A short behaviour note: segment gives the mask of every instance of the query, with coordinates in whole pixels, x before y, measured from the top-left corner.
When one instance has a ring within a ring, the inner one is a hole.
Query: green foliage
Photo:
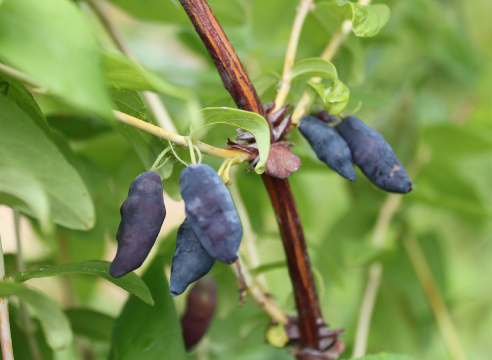
[[[169,212],[162,231],[169,236],[159,238],[142,281],[133,273],[119,280],[108,277],[106,263],[88,261],[114,257],[120,206],[133,179],[151,166],[168,143],[113,119],[110,107],[153,124],[158,124],[138,91],[150,90],[159,94],[181,136],[201,125],[199,111],[202,107],[205,124],[228,124],[252,132],[259,142],[263,164],[269,147],[268,126],[263,118],[236,110],[207,52],[177,0],[115,0],[102,7],[142,66],[117,51],[88,4],[66,0],[0,0],[0,62],[28,75],[22,78],[0,66],[0,203],[20,210],[30,221],[21,223],[28,272],[15,274],[16,279],[29,280],[70,310],[65,311],[40,292],[9,281],[0,284],[2,295],[13,294],[27,302],[34,317],[34,336],[44,360],[119,359],[292,359],[294,355],[266,344],[264,334],[270,319],[251,297],[239,309],[236,278],[225,264],[216,264],[211,273],[218,285],[218,307],[209,331],[197,350],[185,355],[178,318],[186,305],[186,295],[172,302],[165,275],[169,272],[176,234],[172,230],[184,217],[182,205],[166,200]],[[310,91],[312,114],[324,109],[335,115],[351,112],[382,133],[410,174],[415,190],[402,198],[401,206],[386,228],[383,248],[371,244],[376,222],[383,216],[387,197],[357,170],[357,183],[348,183],[322,164],[295,128],[286,140],[295,144],[291,149],[302,159],[302,167],[288,179],[296,200],[316,278],[323,318],[335,328],[344,328],[345,351],[340,358],[348,358],[354,345],[357,318],[366,284],[368,266],[378,260],[385,266],[369,332],[368,353],[382,352],[411,355],[369,355],[361,359],[407,359],[438,360],[450,358],[431,307],[402,243],[408,236],[416,237],[470,360],[487,360],[491,352],[492,300],[485,289],[492,287],[491,241],[492,191],[491,61],[492,3],[488,0],[446,2],[435,0],[396,1],[386,0],[365,7],[345,0],[315,1],[302,29],[287,102],[293,109],[305,91]],[[276,98],[289,36],[299,0],[272,1],[214,0],[209,2],[248,72],[264,105]],[[249,274],[264,285],[282,310],[294,317],[295,303],[275,216],[261,178],[241,165],[231,171],[231,181],[237,186],[249,218],[258,253]],[[9,306],[15,359],[32,359],[19,309]],[[171,158],[160,171],[166,194],[179,202],[179,166]],[[213,125],[194,133],[197,140],[224,147],[234,128]],[[353,20],[351,29],[330,63],[318,58],[345,20]],[[10,216],[2,216],[0,229],[7,244],[13,241],[6,229]],[[16,273],[15,256],[6,254],[7,277]],[[218,168],[221,160],[204,156],[204,162]],[[307,82],[313,75],[324,79],[319,85]],[[69,345],[72,325],[76,341]],[[49,348],[67,346],[63,353]],[[177,147],[178,156],[189,156]],[[95,274],[122,287],[115,287]]]
[[[45,87],[50,91],[77,106],[88,109],[102,116],[109,116],[110,105],[106,93],[96,40],[90,27],[73,2],[62,0],[49,0],[41,2],[34,2],[27,0],[7,0],[3,3],[0,15],[0,56],[12,65],[34,77],[41,87]]]
[[[118,360],[143,358],[150,359],[174,359],[178,360],[185,359],[185,354],[180,325],[174,309],[172,298],[169,294],[170,290],[164,272],[164,262],[162,256],[157,256],[152,263],[142,278],[149,288],[155,301],[154,306],[147,305],[138,300],[133,296],[129,298],[115,324],[110,355],[110,360]]]
[[[14,295],[29,305],[33,312],[40,322],[48,344],[52,349],[57,350],[65,348],[71,343],[73,335],[68,319],[56,303],[45,295],[38,291],[27,287],[23,285],[5,281],[0,282],[0,296],[3,297]]]
[[[6,167],[13,168],[17,177],[22,177],[23,183],[27,181],[31,184],[39,184],[31,189],[40,201],[36,211],[46,226],[46,215],[39,212],[43,207],[44,196],[40,195],[43,189],[49,200],[51,218],[54,223],[73,229],[87,230],[93,227],[95,219],[93,203],[83,182],[76,170],[67,162],[58,149],[45,134],[26,114],[4,97],[0,95],[0,111],[3,115],[0,119],[0,164]],[[33,214],[29,209],[21,206],[20,208],[28,213]],[[6,182],[12,181],[12,177],[6,178]]]
[[[14,281],[19,282],[24,282],[30,279],[72,274],[80,274],[97,275],[129,292],[148,304],[152,306],[154,302],[148,288],[142,280],[132,272],[120,278],[113,278],[109,273],[110,262],[94,261],[85,261],[76,263],[56,265],[49,267],[41,267],[17,273],[14,276]]]
[[[270,148],[270,131],[269,126],[265,119],[262,116],[255,113],[241,110],[226,108],[206,108],[201,111],[203,118],[203,126],[219,123],[230,125],[240,128],[254,135],[259,151],[260,159],[255,168],[256,174],[262,174],[264,171],[264,167],[267,160]]]

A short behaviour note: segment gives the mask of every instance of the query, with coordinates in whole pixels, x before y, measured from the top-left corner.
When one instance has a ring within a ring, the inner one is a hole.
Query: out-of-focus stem
[[[367,348],[367,343],[373,311],[381,280],[383,271],[383,265],[379,262],[374,262],[369,268],[369,272],[367,284],[359,314],[354,344],[353,355],[354,358],[361,357],[365,355]],[[402,196],[392,194],[387,196],[386,200],[381,207],[379,213],[374,229],[371,241],[372,246],[378,248],[383,247],[386,233],[394,216],[401,206]]]
[[[22,317],[23,329],[27,340],[30,353],[33,360],[41,360],[40,351],[38,345],[34,336],[34,327],[30,316],[29,311],[26,305],[23,301],[19,300],[21,315]],[[16,210],[14,210],[14,217],[15,233],[17,249],[16,263],[17,267],[17,271],[21,272],[25,270],[25,266],[23,256],[21,240],[20,227],[20,213]]]
[[[454,360],[467,360],[466,356],[457,331],[445,302],[438,288],[420,245],[414,236],[407,236],[404,241],[405,248],[418,279],[426,295],[437,322],[440,331],[449,353]]]
[[[2,354],[2,358],[5,360],[14,360],[14,356],[13,351],[9,315],[9,301],[7,297],[3,298],[0,298],[0,342]],[[0,281],[6,281],[3,250],[0,236]]]
[[[290,37],[286,53],[283,71],[281,85],[275,99],[275,107],[273,111],[279,110],[284,104],[289,91],[291,83],[290,72],[294,63],[299,39],[306,16],[313,6],[313,0],[301,0],[300,4],[299,4],[291,31]]]

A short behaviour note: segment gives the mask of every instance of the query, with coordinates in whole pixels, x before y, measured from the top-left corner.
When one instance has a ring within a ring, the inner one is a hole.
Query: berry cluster
[[[407,193],[412,190],[412,185],[404,168],[392,149],[379,132],[369,127],[355,116],[346,117],[340,123],[333,127],[313,116],[306,116],[301,119],[299,129],[301,133],[308,141],[320,160],[326,163],[330,168],[351,181],[355,181],[356,176],[352,163],[356,164],[373,184],[386,191],[398,193]]]
[[[194,164],[183,170],[180,176],[180,191],[185,204],[185,212],[187,217],[178,230],[176,249],[173,257],[170,283],[171,295],[176,296],[184,292],[189,285],[209,272],[216,260],[229,264],[233,263],[236,259],[243,232],[241,223],[230,193],[214,169],[204,164]]]
[[[238,250],[242,237],[242,226],[230,193],[214,169],[204,164],[195,164],[183,169],[180,178],[180,189],[185,205],[186,218],[178,229],[175,252],[173,257],[170,283],[171,295],[176,296],[184,292],[188,286],[208,273],[217,260],[230,264],[236,260]],[[141,174],[133,181],[130,187],[128,197],[121,206],[121,220],[117,234],[118,248],[117,253],[110,267],[110,274],[116,279],[140,267],[148,255],[155,242],[163,223],[166,213],[160,176],[154,172],[150,171]]]

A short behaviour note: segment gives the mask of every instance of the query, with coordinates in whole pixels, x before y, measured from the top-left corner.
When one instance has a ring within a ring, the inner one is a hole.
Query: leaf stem
[[[440,331],[449,353],[454,360],[466,360],[467,358],[459,337],[458,332],[454,324],[451,316],[430,269],[420,245],[414,236],[407,236],[403,243],[413,268],[422,287],[426,295],[437,322]]]
[[[114,110],[113,110],[116,120],[163,139],[169,141],[186,149],[190,147],[185,136],[182,136],[166,130],[127,114]],[[202,142],[196,141],[196,147],[204,154],[215,157],[225,159],[233,160],[235,165],[244,161],[251,155],[248,152],[237,149],[229,149],[217,148]]]
[[[0,341],[2,353],[2,358],[5,360],[14,360],[12,341],[11,335],[9,313],[9,300],[6,296],[5,298],[0,298]],[[0,281],[6,281],[3,250],[0,235]]]
[[[38,345],[34,336],[34,327],[30,316],[29,311],[26,305],[23,301],[19,299],[19,302],[22,319],[23,329],[27,340],[30,353],[33,360],[41,360],[41,356],[40,351]],[[21,240],[20,227],[20,214],[18,210],[14,210],[14,216],[15,234],[17,250],[16,263],[18,272],[25,271],[25,266],[23,256]]]
[[[313,0],[301,0],[300,4],[299,4],[291,31],[290,37],[286,53],[281,82],[281,85],[275,99],[275,107],[273,111],[279,110],[284,104],[290,89],[291,81],[290,72],[295,60],[299,39],[307,13],[313,8]]]

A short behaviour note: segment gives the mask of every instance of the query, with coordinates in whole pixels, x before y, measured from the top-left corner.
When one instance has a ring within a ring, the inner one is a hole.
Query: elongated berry
[[[407,175],[403,166],[396,156],[391,146],[387,143],[379,132],[369,127],[363,122],[355,116],[349,116],[336,126],[337,130],[347,143],[352,152],[353,161],[372,182],[381,189],[391,192],[400,193],[406,193],[412,190],[412,185]]]
[[[215,259],[208,254],[203,247],[198,239],[189,223],[188,219],[185,219],[178,229],[176,243],[176,249],[173,256],[170,282],[171,296],[177,296],[184,292],[189,285],[207,274],[215,263]]]
[[[183,337],[186,349],[188,350],[198,343],[205,334],[213,318],[215,312],[217,300],[217,286],[213,278],[209,277],[206,277],[196,282],[189,293],[188,298],[186,311],[181,319],[181,323],[183,332]]]
[[[299,130],[309,143],[319,159],[325,163],[330,168],[349,180],[356,181],[356,174],[352,164],[352,155],[350,149],[344,139],[338,134],[336,130],[322,121],[312,116],[304,116],[300,121]]]
[[[214,258],[225,263],[229,264],[235,261],[237,257],[237,253],[242,237],[242,226],[231,196],[225,185],[212,167],[204,164],[195,164],[184,169],[180,176],[180,191],[185,204],[185,212],[192,228],[205,250]]]
[[[120,277],[140,267],[148,255],[156,240],[166,215],[166,210],[163,199],[163,190],[160,176],[154,172],[144,172],[137,177],[132,183],[129,189],[128,197],[123,203],[120,209],[121,216],[121,220],[116,237],[118,244],[117,254],[110,267],[110,274],[116,278]]]

